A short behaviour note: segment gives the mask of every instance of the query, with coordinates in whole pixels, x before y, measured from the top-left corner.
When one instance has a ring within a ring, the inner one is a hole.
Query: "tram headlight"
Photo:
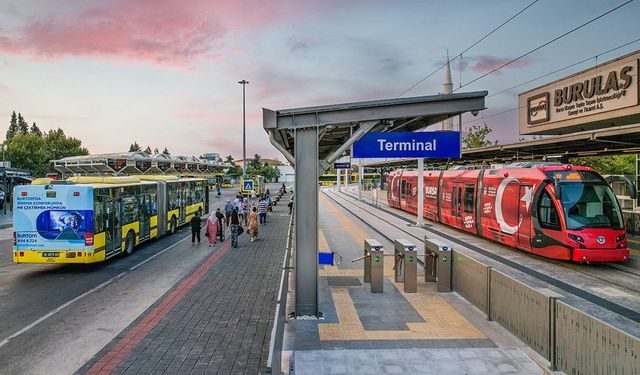
[[[616,237],[616,242],[617,242],[621,241],[625,239],[625,234],[623,234]]]
[[[569,233],[568,232],[568,237],[573,240],[576,241],[583,243],[584,243],[584,241],[583,237]]]

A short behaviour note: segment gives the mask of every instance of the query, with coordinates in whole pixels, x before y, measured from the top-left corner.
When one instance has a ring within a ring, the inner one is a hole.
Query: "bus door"
[[[518,219],[519,223],[518,236],[518,247],[522,249],[531,250],[531,229],[532,231],[531,215],[533,195],[533,187],[530,185],[520,185],[519,189],[519,197],[521,197],[519,201]]]
[[[122,241],[121,236],[120,206],[120,202],[112,200],[105,200],[105,259],[121,252]]]
[[[179,213],[178,222],[182,224],[186,221],[186,205],[187,207],[186,198],[186,184],[183,183],[179,184],[178,189]]]
[[[138,196],[138,204],[140,215],[140,225],[139,238],[142,240],[149,238],[150,230],[150,216],[151,206],[150,195],[147,193]]]

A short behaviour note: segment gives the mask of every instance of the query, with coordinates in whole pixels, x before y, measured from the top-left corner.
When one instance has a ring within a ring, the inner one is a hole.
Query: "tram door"
[[[520,185],[519,197],[522,197],[519,201],[519,208],[518,212],[519,222],[520,223],[518,231],[518,244],[521,249],[531,250],[531,216],[533,193],[533,187],[530,185]]]
[[[464,188],[464,184],[459,182],[453,184],[452,197],[452,216],[454,217],[452,223],[459,227],[463,228],[462,215],[462,211],[463,197],[462,193]]]
[[[120,209],[120,201],[109,200],[105,200],[105,257],[108,258],[121,252],[121,232]]]

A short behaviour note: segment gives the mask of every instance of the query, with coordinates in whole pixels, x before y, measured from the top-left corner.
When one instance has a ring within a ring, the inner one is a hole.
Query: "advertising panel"
[[[616,125],[623,125],[637,122],[640,118],[638,73],[640,52],[636,52],[573,75],[564,79],[542,86],[519,95],[520,125],[520,134],[563,134],[577,131],[594,129]]]
[[[16,234],[16,241],[15,250],[84,250],[86,233],[93,233],[94,229],[92,190],[88,187],[66,186],[27,185],[14,188],[14,230]]]

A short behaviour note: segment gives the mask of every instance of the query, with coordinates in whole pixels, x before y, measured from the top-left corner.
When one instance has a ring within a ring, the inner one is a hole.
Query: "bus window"
[[[464,198],[464,211],[468,213],[472,213],[473,211],[474,185],[465,185]]]
[[[169,210],[174,210],[178,208],[178,195],[177,184],[167,184]]]
[[[150,195],[150,203],[149,201],[150,207],[150,215],[153,216],[157,215],[157,192],[152,192]]]
[[[122,203],[123,223],[127,224],[134,222],[138,220],[138,204],[137,200],[135,196],[129,196],[122,199]]]
[[[539,210],[539,217],[540,225],[544,228],[554,230],[560,230],[560,223],[558,213],[556,208],[548,192],[544,191],[542,197],[540,201]]]
[[[94,194],[94,234],[104,232],[104,223],[105,217],[104,212],[103,199],[101,195],[96,191]]]

